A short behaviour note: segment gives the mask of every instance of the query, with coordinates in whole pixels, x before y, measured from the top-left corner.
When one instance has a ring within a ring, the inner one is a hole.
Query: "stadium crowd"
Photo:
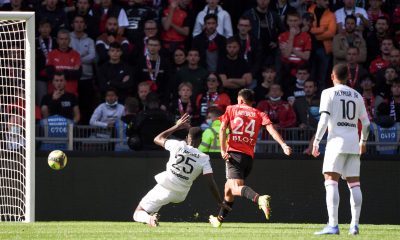
[[[274,125],[279,128],[316,128],[319,117],[319,93],[331,85],[330,76],[333,64],[346,63],[350,72],[347,84],[362,94],[371,121],[374,127],[390,128],[395,126],[399,132],[400,111],[400,2],[395,0],[169,0],[42,0],[7,0],[2,2],[1,11],[36,11],[36,86],[37,120],[54,115],[62,116],[80,125],[92,125],[106,128],[115,126],[116,120],[123,119],[128,129],[128,135],[138,137],[151,134],[150,141],[161,130],[171,125],[185,113],[191,114],[191,125],[207,128],[218,124],[215,115],[220,115],[230,104],[235,104],[238,91],[244,87],[254,89],[256,97],[256,108],[267,113]]]

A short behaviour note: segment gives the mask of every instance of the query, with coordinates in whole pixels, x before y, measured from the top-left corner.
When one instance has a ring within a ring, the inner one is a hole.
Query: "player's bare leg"
[[[322,230],[318,232],[315,232],[316,235],[331,234],[339,234],[338,221],[338,209],[340,200],[338,188],[338,183],[340,176],[340,174],[333,172],[326,172],[325,174],[324,172],[325,183],[324,181],[326,192],[326,202],[328,214],[329,221],[327,226]]]
[[[148,213],[139,205],[136,209],[133,216],[134,221],[139,222],[145,223],[149,225],[149,226],[156,227],[159,225],[158,221],[159,215],[156,213],[155,213],[151,215]]]
[[[347,181],[350,192],[350,198],[351,212],[352,218],[350,226],[349,233],[351,235],[358,235],[359,233],[359,226],[358,228],[360,213],[361,213],[362,199],[362,193],[360,187],[360,181],[359,177],[347,177],[346,180]]]

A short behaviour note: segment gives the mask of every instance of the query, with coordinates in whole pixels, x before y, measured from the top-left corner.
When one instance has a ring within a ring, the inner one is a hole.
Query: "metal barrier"
[[[36,125],[36,142],[39,150],[42,143],[46,143],[60,144],[64,144],[67,148],[64,150],[77,151],[131,151],[127,145],[127,140],[125,136],[123,128],[102,128],[90,126],[69,124],[66,130],[66,137],[50,137],[46,134],[49,130],[44,126]],[[371,133],[367,145],[367,153],[372,154],[399,154],[400,123],[397,129],[374,129]],[[308,129],[294,128],[282,128],[278,130],[287,144],[293,148],[293,152],[300,154],[305,152],[310,145],[313,137],[315,133],[315,129],[307,128]],[[256,152],[261,153],[265,152],[270,153],[282,153],[282,149],[263,128],[260,132],[256,147]],[[324,149],[325,140],[322,139],[320,149]],[[41,149],[44,150],[53,150],[51,149]]]

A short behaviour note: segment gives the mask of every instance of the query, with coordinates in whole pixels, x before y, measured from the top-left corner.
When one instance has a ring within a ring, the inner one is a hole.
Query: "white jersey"
[[[187,145],[185,141],[171,140],[167,140],[165,143],[165,149],[170,151],[170,157],[167,163],[165,171],[155,176],[157,183],[168,189],[175,191],[184,192],[188,192],[193,182],[201,173],[206,174],[213,173],[212,168],[210,163],[210,159],[208,155],[201,152],[197,149],[191,146]]]
[[[321,97],[320,108],[319,110],[321,114],[325,112],[330,115],[328,122],[328,136],[326,150],[328,152],[359,154],[359,137],[357,123],[358,125],[358,120],[367,117],[367,114],[362,95],[355,90],[345,85],[339,84],[335,86],[322,91]]]

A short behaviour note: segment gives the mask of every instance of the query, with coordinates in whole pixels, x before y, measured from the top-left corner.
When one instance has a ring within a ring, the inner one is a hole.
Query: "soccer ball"
[[[60,170],[64,168],[66,166],[67,162],[67,157],[65,153],[63,151],[59,150],[55,150],[51,152],[50,153],[48,156],[48,164],[50,167],[51,168],[55,170]]]

